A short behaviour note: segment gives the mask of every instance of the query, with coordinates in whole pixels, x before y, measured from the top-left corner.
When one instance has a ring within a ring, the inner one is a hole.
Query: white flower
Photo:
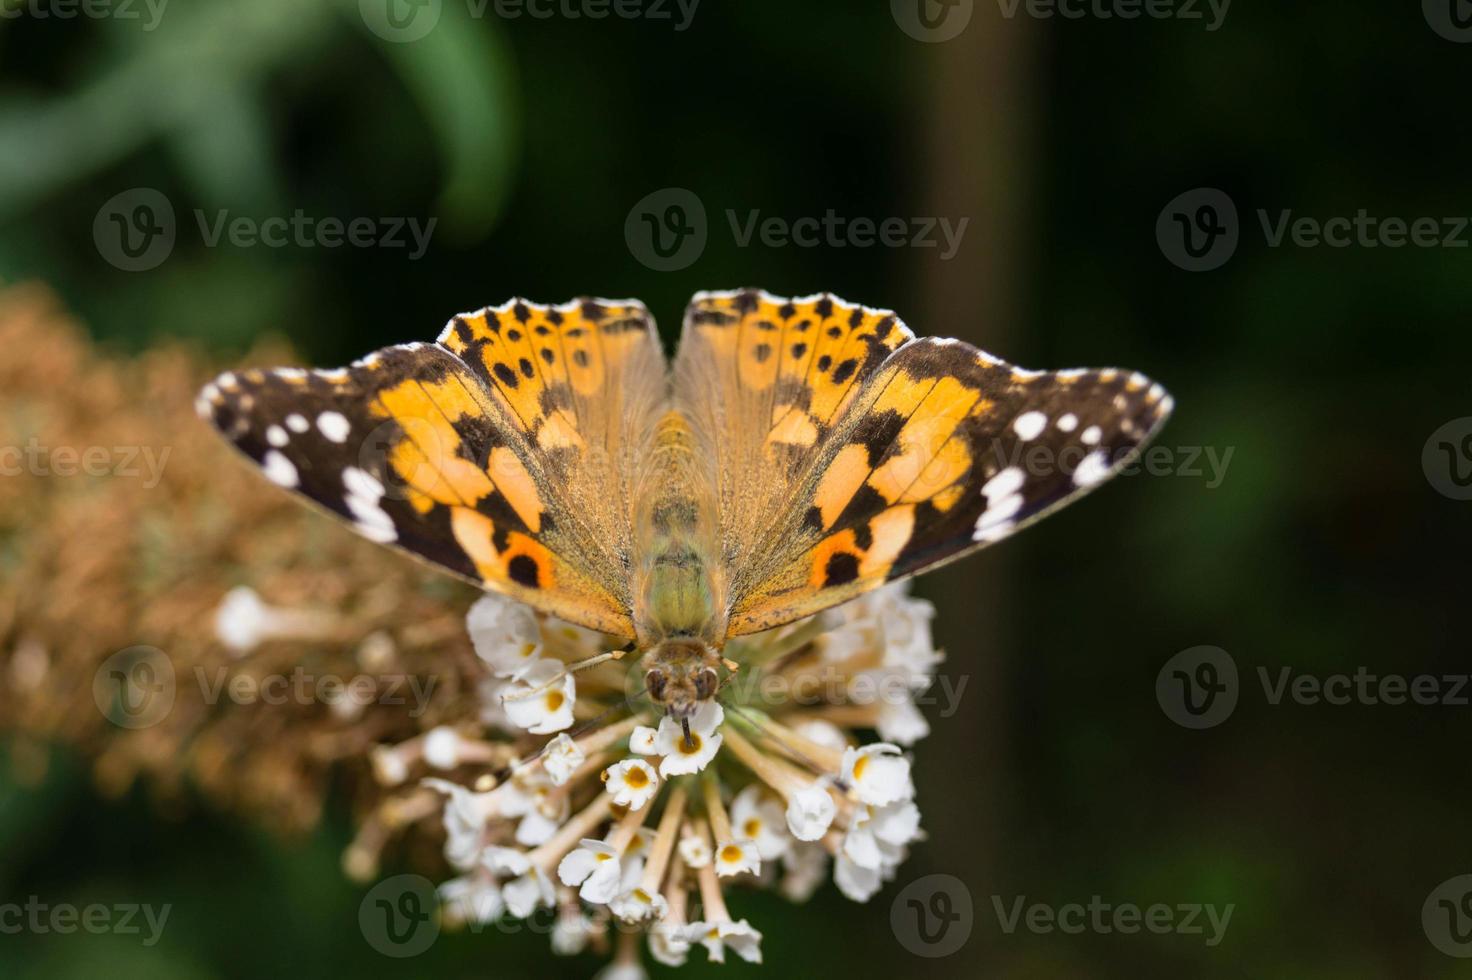
[[[818,745],[841,752],[848,747],[850,743],[839,728],[830,722],[820,719],[809,719],[796,726],[794,732]]]
[[[683,924],[661,922],[652,927],[648,934],[648,943],[651,956],[659,963],[672,967],[684,966],[692,943],[686,934],[687,927]]]
[[[783,811],[779,802],[767,793],[760,784],[753,783],[739,792],[732,802],[730,818],[734,834],[742,839],[753,841],[762,859],[770,860],[781,856],[793,843],[785,828]]]
[[[677,846],[681,858],[686,866],[693,869],[703,868],[711,861],[711,855],[709,845],[703,836],[691,834],[682,837]]]
[[[785,815],[789,830],[799,841],[814,841],[820,839],[828,830],[836,814],[836,804],[826,788],[821,782],[815,781],[807,786],[792,793],[789,797]]]
[[[911,746],[930,733],[930,728],[920,709],[910,700],[893,701],[886,699],[881,705],[878,718],[875,726],[881,738],[905,747]]]
[[[258,594],[248,587],[242,586],[229,590],[217,609],[215,619],[216,636],[229,648],[237,654],[247,653],[270,635],[269,620],[272,610],[260,598]]]
[[[668,904],[665,898],[659,894],[652,895],[637,887],[619,894],[608,905],[613,914],[625,922],[632,923],[661,919],[667,914]]]
[[[580,886],[579,894],[582,899],[593,904],[607,904],[621,891],[622,874],[618,851],[603,841],[583,839],[578,846],[564,857],[558,867],[558,876],[564,885],[571,887]]]
[[[936,612],[931,602],[907,596],[909,581],[878,589],[875,594],[880,600],[881,608],[878,612],[878,619],[885,646],[885,664],[908,667],[913,673],[928,676],[943,659],[943,655],[934,649],[931,631],[931,622]]]
[[[856,809],[843,843],[843,855],[861,867],[876,870],[897,866],[905,857],[905,846],[919,836],[920,813],[918,807],[911,801],[902,801],[882,807],[860,806]]]
[[[882,888],[883,878],[880,870],[862,867],[840,853],[836,858],[834,864],[834,880],[841,893],[855,902],[866,902]]]
[[[451,922],[489,923],[500,917],[505,908],[499,884],[494,878],[482,872],[446,881],[438,887],[438,893],[442,904],[444,917]]]
[[[501,595],[488,592],[472,605],[467,615],[467,628],[476,653],[498,677],[513,677],[538,658],[542,648],[541,628],[535,614],[529,607]]]
[[[694,922],[685,928],[685,935],[688,939],[702,942],[711,961],[725,963],[724,951],[728,947],[744,960],[753,963],[762,963],[760,944],[763,936],[744,919],[737,921],[705,922]]]
[[[914,789],[910,774],[910,762],[901,753],[900,747],[887,743],[874,743],[858,748],[845,749],[841,768],[844,781],[854,788],[862,802],[872,805],[881,806],[914,796]]]
[[[761,869],[761,856],[754,841],[748,840],[740,840],[721,843],[717,845],[715,860],[716,872],[719,876],[726,877],[748,872],[754,874],[759,874]]]
[[[505,884],[502,891],[508,911],[517,918],[529,918],[538,907],[553,905],[555,894],[553,886],[544,873],[534,866],[529,866],[524,874]]]
[[[571,908],[563,907],[554,924],[551,937],[551,947],[555,955],[571,956],[580,954],[586,947],[595,929],[594,922],[573,903]]]
[[[658,790],[659,781],[654,769],[647,762],[637,759],[628,759],[608,767],[602,775],[615,804],[637,810],[642,808],[651,800]]]
[[[423,745],[423,755],[427,764],[434,768],[445,770],[453,769],[460,763],[461,737],[449,726],[438,726],[425,735]]]
[[[566,729],[572,725],[574,720],[573,706],[576,699],[575,678],[560,661],[537,660],[523,670],[515,682],[507,686],[501,696],[507,715],[512,723],[534,734],[548,734]]]
[[[534,869],[526,853],[517,849],[500,846],[490,846],[484,849],[480,858],[480,865],[493,874],[499,876],[521,876]]]
[[[551,779],[546,773],[533,770],[519,775],[492,792],[498,796],[498,815],[508,818],[521,818],[515,834],[516,843],[531,847],[539,845],[549,839],[567,818],[570,806],[567,794],[554,793]]]
[[[785,873],[779,887],[782,894],[790,901],[798,903],[807,902],[822,884],[827,875],[829,856],[825,848],[817,844],[795,844],[783,855],[782,862]]]
[[[376,779],[383,785],[394,786],[401,784],[408,778],[409,766],[399,746],[378,745],[370,752],[370,761]]]
[[[543,767],[554,786],[562,786],[586,760],[585,755],[573,740],[565,733],[560,733],[545,746],[541,754]]]
[[[487,820],[499,813],[496,790],[486,793],[475,793],[459,784],[444,780],[431,778],[421,781],[423,785],[447,794],[449,798],[444,805],[441,818],[446,832],[445,856],[455,868],[468,869],[478,861],[484,842],[484,831]]]
[[[722,737],[716,730],[724,720],[724,710],[715,701],[704,701],[689,720],[690,733],[687,741],[682,724],[668,716],[663,717],[653,740],[653,753],[664,756],[660,764],[660,774],[664,777],[697,773],[703,770],[714,757],[722,742]]]
[[[657,753],[656,746],[656,729],[642,725],[636,727],[629,737],[629,748],[631,752],[642,755],[652,755]]]

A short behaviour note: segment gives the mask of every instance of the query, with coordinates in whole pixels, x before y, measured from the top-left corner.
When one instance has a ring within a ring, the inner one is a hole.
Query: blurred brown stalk
[[[194,395],[216,366],[182,343],[163,343],[134,358],[103,353],[42,285],[0,286],[0,465],[8,475],[0,475],[0,676],[5,692],[0,722],[15,773],[34,781],[44,776],[49,742],[70,746],[90,761],[99,790],[114,796],[141,782],[165,810],[180,810],[196,793],[212,804],[249,813],[287,831],[315,825],[334,769],[342,770],[361,814],[376,803],[366,752],[374,742],[402,739],[471,710],[471,652],[462,627],[470,590],[358,537],[258,478],[194,413]],[[277,706],[206,696],[218,677],[286,675],[300,664],[312,676],[411,673],[436,680],[428,712],[412,718],[412,704],[369,704],[355,710],[297,697]],[[165,718],[150,726],[131,730],[112,723],[94,698],[93,677],[112,654],[142,644],[165,652],[177,676],[175,703]],[[269,640],[247,653],[229,650],[216,638],[215,617],[223,596],[246,584],[272,606],[321,612],[337,625],[326,640]],[[246,359],[249,364],[291,363],[290,351],[263,346]],[[76,472],[90,448],[93,475]]]

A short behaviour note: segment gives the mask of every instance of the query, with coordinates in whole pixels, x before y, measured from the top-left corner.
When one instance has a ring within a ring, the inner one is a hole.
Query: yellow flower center
[[[549,712],[555,712],[561,708],[565,700],[564,694],[560,691],[553,690],[547,694],[545,700],[546,705]]]
[[[648,776],[645,770],[642,766],[634,766],[629,768],[625,776],[625,781],[630,787],[637,788],[641,788],[647,785],[649,781]]]
[[[855,781],[862,779],[863,773],[867,767],[869,760],[868,755],[863,755],[856,760],[853,767],[853,777]]]
[[[688,741],[682,735],[677,741],[677,748],[680,753],[687,755],[694,755],[699,753],[702,742],[700,734],[691,731]]]
[[[721,860],[727,863],[736,863],[740,861],[742,856],[742,852],[740,848],[734,845],[726,845],[721,852]]]
[[[595,860],[599,862],[604,862],[612,859],[613,855],[600,852],[595,854]]]
[[[753,839],[759,836],[762,825],[760,820],[755,818],[747,820],[744,825],[745,837]]]

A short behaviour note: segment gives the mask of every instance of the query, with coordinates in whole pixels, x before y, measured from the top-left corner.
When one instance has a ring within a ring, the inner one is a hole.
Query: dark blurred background
[[[1163,381],[1178,403],[1155,465],[999,547],[923,580],[961,699],[915,750],[927,840],[873,902],[854,906],[829,886],[795,911],[767,892],[739,907],[764,933],[768,976],[1466,977],[1463,918],[1422,917],[1434,888],[1471,869],[1466,704],[1276,703],[1261,676],[1435,675],[1442,702],[1471,694],[1444,677],[1469,671],[1464,631],[1467,455],[1468,405],[1472,142],[1463,101],[1472,51],[1462,0],[1355,4],[1078,4],[1079,18],[1008,0],[840,0],[630,4],[637,16],[592,18],[599,5],[560,0],[550,17],[462,0],[269,0],[112,5],[108,16],[57,17],[66,0],[0,0],[0,280],[49,282],[101,341],[124,350],[182,336],[229,359],[266,334],[284,336],[315,364],[336,365],[383,344],[432,338],[450,315],[517,295],[553,302],[584,294],[643,298],[670,340],[693,290],[751,285],[790,295],[824,290],[899,311],[919,333],[958,336],[1031,367],[1122,364]],[[170,925],[152,948],[129,936],[0,935],[0,976],[247,977],[267,975],[588,976],[597,959],[553,960],[541,935],[453,934],[410,962],[379,957],[357,931],[359,898],[337,863],[352,830],[342,809],[305,840],[204,808],[162,816],[141,796],[101,802],[79,763],[60,760],[39,788],[0,782],[0,898],[172,902]],[[1217,945],[1204,934],[1005,928],[1017,899],[1057,908],[1097,897],[1109,906],[1208,903],[1233,911]],[[973,906],[966,945],[946,958],[919,958],[891,929],[891,903],[908,882],[938,872],[960,878]],[[778,244],[740,236],[750,219],[822,217],[966,222],[958,245]],[[314,218],[369,219],[376,240],[400,218],[435,224],[421,256],[407,227],[398,246],[208,242],[221,213],[255,220],[298,213]],[[1197,729],[1178,723],[1170,658],[1208,644],[1236,664],[1235,710]],[[1319,223],[1363,212],[1382,223],[1342,247],[1274,235],[1284,210]],[[692,233],[671,258],[647,234],[646,214]],[[1436,228],[1397,247],[1392,221]]]

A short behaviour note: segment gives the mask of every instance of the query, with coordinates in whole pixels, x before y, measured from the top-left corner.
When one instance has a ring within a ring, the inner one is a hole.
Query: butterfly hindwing
[[[894,315],[822,297],[826,312],[855,326],[828,339],[842,346],[820,367],[816,361],[794,382],[772,400],[794,408],[772,410],[770,429],[757,434],[725,428],[725,438],[739,443],[736,469],[721,476],[735,487],[756,483],[768,516],[727,525],[727,555],[740,554],[742,565],[728,569],[733,582],[729,631],[734,636],[780,625],[991,544],[1091,489],[1116,471],[1156,430],[1171,410],[1165,391],[1141,375],[1119,370],[1043,372],[1021,370],[958,341],[914,337]],[[766,377],[753,378],[746,340],[706,340],[689,355],[716,362],[722,355],[738,361],[737,369],[706,363],[685,376],[723,380],[716,404],[741,406],[758,399]],[[802,306],[761,293],[713,294],[747,319],[764,318],[786,324],[777,312]],[[683,343],[705,331],[709,294],[693,302]],[[739,409],[705,414],[707,426],[724,419],[751,420],[753,412]],[[751,323],[729,323],[723,328],[745,338],[754,331]],[[778,432],[801,436],[787,442],[772,438]],[[884,338],[871,325],[887,324]],[[830,327],[815,323],[823,337]]]
[[[583,300],[551,308],[518,300],[452,319],[437,343],[389,347],[345,369],[248,371],[223,375],[203,390],[199,409],[273,481],[325,505],[371,539],[399,547],[490,588],[584,626],[614,635],[633,636],[627,575],[630,556],[629,481],[646,416],[663,401],[665,364],[651,318],[639,303]]]

